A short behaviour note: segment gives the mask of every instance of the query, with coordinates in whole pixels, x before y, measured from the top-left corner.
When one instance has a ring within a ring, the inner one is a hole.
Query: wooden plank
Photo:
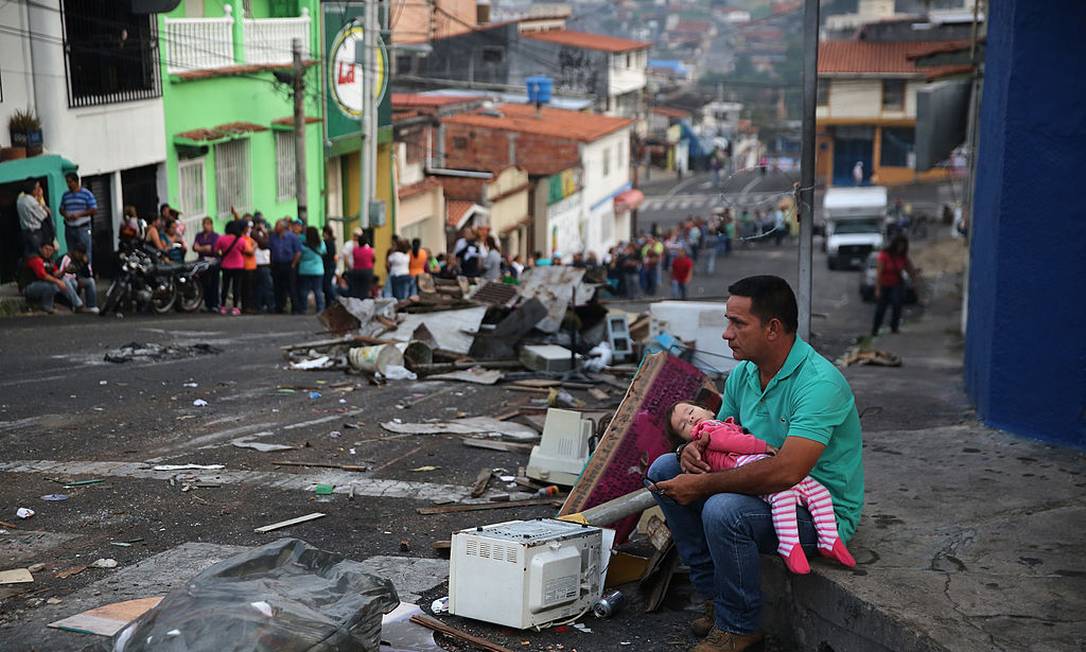
[[[162,596],[156,596],[113,603],[94,608],[48,624],[47,627],[78,633],[106,636],[112,636],[144,613],[153,608],[162,600]]]
[[[264,533],[305,522],[311,521],[326,516],[324,513],[315,512],[310,514],[283,521],[254,529],[254,532],[260,533]]]
[[[414,623],[468,644],[487,652],[514,652],[510,649],[463,631],[423,614],[414,614],[410,620]]]
[[[469,447],[507,452],[513,452],[530,453],[533,447],[533,444],[527,444],[472,438],[463,438],[464,445]]]
[[[473,504],[456,504],[417,508],[416,513],[423,515],[428,515],[504,509],[529,506],[557,506],[562,503],[558,497],[548,497],[523,500]]]
[[[24,568],[20,568],[4,571],[0,571],[0,585],[24,583],[34,582],[34,578],[28,569]]]
[[[304,467],[325,468],[337,469],[346,471],[361,472],[367,471],[367,467],[358,465],[337,464],[310,462],[286,461],[277,461],[272,464],[278,466]]]
[[[519,387],[540,388],[545,388],[556,387],[562,385],[562,382],[558,380],[546,379],[525,379],[521,380],[513,381],[512,385]]]
[[[503,385],[502,388],[508,390],[521,392],[534,393],[549,394],[549,389],[542,387],[528,387],[513,385]]]
[[[486,491],[492,476],[492,471],[490,467],[481,469],[472,488],[471,495],[472,498],[477,498],[483,495]]]

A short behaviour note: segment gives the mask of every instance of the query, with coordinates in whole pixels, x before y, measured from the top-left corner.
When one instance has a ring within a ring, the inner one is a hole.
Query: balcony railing
[[[195,70],[221,67],[235,65],[233,45],[233,25],[234,19],[231,13],[232,6],[227,4],[223,7],[227,14],[221,18],[166,18],[164,22],[168,54],[167,69],[170,74]]]
[[[304,58],[310,56],[310,18],[307,7],[302,9],[302,16],[294,18],[241,19],[242,61],[235,56],[234,38],[235,18],[231,12],[231,4],[225,4],[226,16],[219,18],[166,18],[164,22],[168,53],[167,68],[171,75],[194,70],[212,69],[243,64],[269,65],[292,63],[292,39],[302,39]]]
[[[308,8],[302,8],[302,16],[294,18],[247,19],[243,20],[245,60],[247,64],[289,64],[292,60],[292,42],[294,38],[301,39],[303,59],[309,58],[310,22]]]

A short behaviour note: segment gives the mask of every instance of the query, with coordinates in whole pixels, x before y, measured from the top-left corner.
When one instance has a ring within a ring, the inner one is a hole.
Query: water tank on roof
[[[526,78],[527,91],[529,102],[538,106],[549,103],[551,99],[553,87],[553,81],[550,77],[544,76],[534,76]]]

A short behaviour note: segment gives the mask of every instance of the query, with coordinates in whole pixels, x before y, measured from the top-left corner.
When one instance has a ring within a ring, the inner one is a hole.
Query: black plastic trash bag
[[[222,561],[166,595],[162,602],[115,635],[112,641],[113,652],[244,652],[257,651],[292,652],[379,651],[382,616],[397,607],[399,600],[391,582],[366,573],[360,563],[314,547],[298,539],[286,538]]]

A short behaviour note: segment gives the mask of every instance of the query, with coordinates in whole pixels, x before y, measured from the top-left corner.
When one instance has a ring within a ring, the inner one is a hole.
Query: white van
[[[823,204],[825,229],[824,240],[828,266],[831,270],[861,267],[871,252],[881,248],[883,244],[882,228],[887,209],[887,188],[879,186],[869,187],[831,188],[826,191]]]

